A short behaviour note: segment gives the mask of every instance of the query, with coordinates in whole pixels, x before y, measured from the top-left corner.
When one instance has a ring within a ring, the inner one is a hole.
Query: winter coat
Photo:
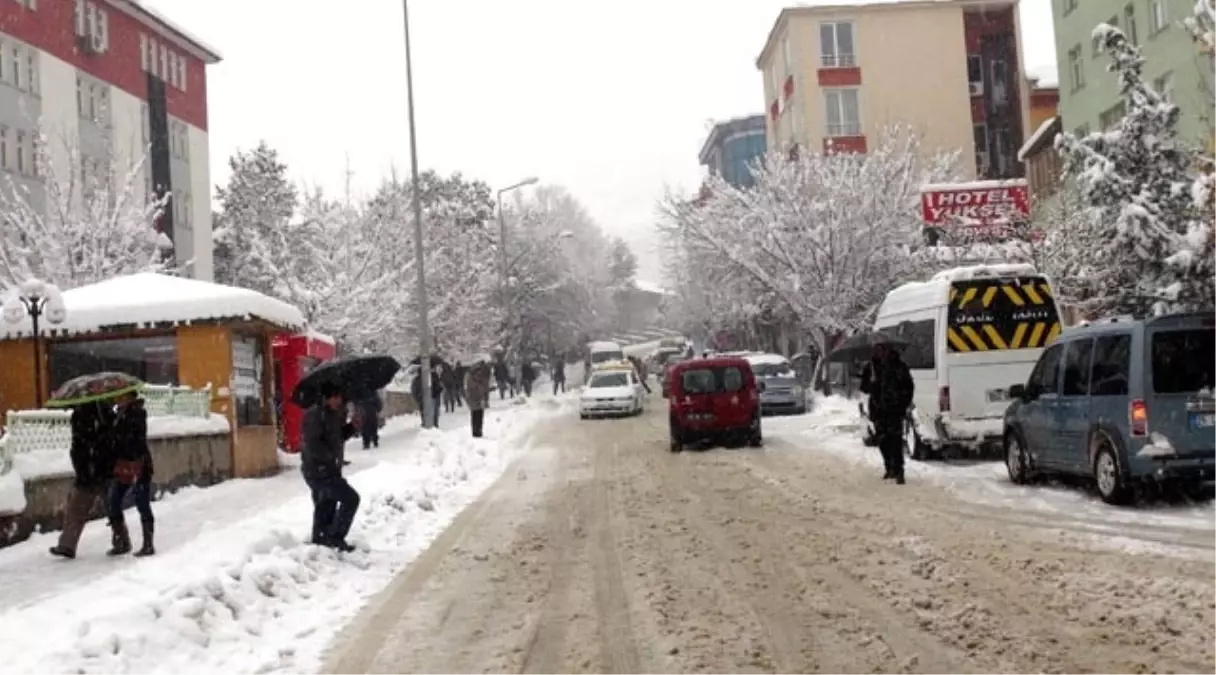
[[[892,352],[878,367],[872,382],[870,394],[871,418],[885,420],[899,420],[903,418],[912,404],[914,393],[914,384],[907,366],[897,352]]]
[[[450,391],[455,389],[455,382],[456,374],[454,369],[449,366],[443,366],[440,371],[440,375],[439,379],[443,390]]]
[[[507,382],[510,378],[509,369],[505,362],[501,361],[496,361],[493,366],[493,378],[499,382]]]
[[[147,437],[147,413],[142,400],[136,400],[118,410],[114,430],[114,450],[116,459],[143,463],[140,478],[147,479],[151,477],[153,472],[153,465]]]
[[[534,382],[537,378],[537,374],[534,367],[531,363],[525,362],[521,368],[521,378],[523,382],[528,383]]]
[[[483,410],[488,407],[488,403],[491,384],[491,367],[482,361],[470,367],[468,371],[465,382],[466,399],[470,410]]]
[[[302,426],[303,446],[301,456],[301,472],[306,480],[340,477],[344,459],[344,443],[354,432],[353,425],[346,422],[343,409],[335,410],[322,403],[310,407],[305,413]]]
[[[565,364],[560,360],[558,360],[553,369],[553,373],[552,377],[555,382],[564,382],[566,378],[565,375]]]
[[[75,474],[75,484],[82,488],[100,488],[106,486],[112,477],[115,464],[114,445],[114,435],[115,417],[112,406],[101,403],[89,403],[74,408],[70,420],[71,435],[70,458]]]
[[[357,407],[360,420],[360,428],[365,433],[371,433],[379,428],[379,414],[382,410],[383,404],[378,395],[374,395],[357,403]]]

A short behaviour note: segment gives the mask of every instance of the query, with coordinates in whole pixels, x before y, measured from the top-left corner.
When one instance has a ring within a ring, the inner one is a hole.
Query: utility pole
[[[402,0],[404,28],[408,109],[408,120],[412,182],[412,207],[414,219],[414,243],[416,268],[418,325],[420,336],[420,379],[422,398],[421,402],[423,414],[422,428],[428,429],[433,426],[435,401],[431,395],[429,307],[424,268],[425,256],[417,150],[414,97],[412,83],[412,65],[408,10],[408,0]]]

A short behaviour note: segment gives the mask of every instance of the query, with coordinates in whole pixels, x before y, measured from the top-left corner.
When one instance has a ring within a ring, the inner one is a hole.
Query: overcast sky
[[[660,281],[653,229],[655,205],[667,185],[692,190],[703,175],[696,158],[710,121],[763,111],[762,77],[753,64],[781,7],[805,3],[777,0],[618,0],[608,3],[585,0],[414,0],[410,1],[420,165],[447,173],[458,170],[500,187],[530,175],[567,187],[585,203],[604,229],[629,241],[641,260],[640,278]],[[407,172],[409,163],[401,5],[400,0],[143,0],[221,52],[225,61],[208,69],[210,146],[213,184],[227,180],[227,157],[264,139],[280,151],[295,178],[341,192],[348,154],[356,193],[368,193],[394,164]],[[1021,0],[1021,21],[1028,71],[1055,65],[1049,0]]]

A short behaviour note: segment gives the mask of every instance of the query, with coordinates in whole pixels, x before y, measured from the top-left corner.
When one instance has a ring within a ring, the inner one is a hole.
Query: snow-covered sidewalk
[[[360,549],[348,555],[306,544],[311,520],[312,501],[297,471],[291,469],[268,479],[230,481],[210,488],[183,490],[154,505],[158,521],[158,555],[150,559],[105,558],[109,531],[101,521],[88,524],[77,561],[54,560],[46,552],[57,534],[45,534],[0,552],[0,672],[301,672],[317,669],[322,651],[347,620],[435,538],[457,514],[491,484],[528,443],[529,431],[539,418],[562,412],[572,399],[538,396],[524,405],[498,404],[487,413],[485,439],[470,438],[465,409],[441,419],[441,430],[419,431],[416,417],[392,420],[383,431],[381,449],[363,452],[356,441],[348,445],[348,477],[363,498],[350,540]]]

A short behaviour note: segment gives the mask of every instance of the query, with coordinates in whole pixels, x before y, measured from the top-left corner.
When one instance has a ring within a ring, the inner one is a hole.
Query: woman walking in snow
[[[143,400],[130,393],[118,400],[114,433],[114,448],[115,456],[114,479],[111,483],[107,498],[107,512],[112,532],[112,549],[106,553],[112,556],[127,554],[132,548],[131,538],[123,514],[123,502],[128,491],[133,492],[135,505],[140,517],[142,536],[142,546],[134,555],[145,556],[155,554],[153,542],[154,528],[154,516],[150,505],[153,470],[153,463],[147,439],[147,415]]]
[[[482,438],[485,411],[488,406],[491,384],[491,368],[485,360],[481,358],[468,371],[465,384],[466,401],[469,408],[472,434],[474,438]]]

